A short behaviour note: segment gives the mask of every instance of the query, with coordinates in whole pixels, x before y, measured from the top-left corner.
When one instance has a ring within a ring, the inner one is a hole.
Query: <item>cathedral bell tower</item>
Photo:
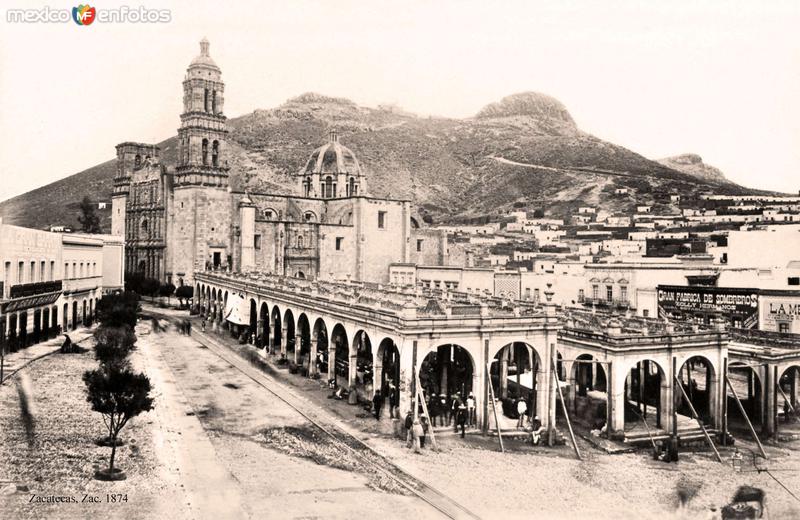
[[[200,55],[193,59],[188,68],[183,85],[183,110],[179,132],[179,153],[175,175],[175,186],[207,186],[228,188],[228,172],[225,139],[228,132],[226,128],[226,118],[223,114],[224,84],[221,79],[221,71],[209,54],[209,41],[204,38],[200,43]]]

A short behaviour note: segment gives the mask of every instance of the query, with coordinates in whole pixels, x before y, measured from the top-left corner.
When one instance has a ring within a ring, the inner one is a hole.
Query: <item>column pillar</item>
[[[773,436],[777,431],[777,423],[776,419],[777,409],[776,403],[777,399],[776,380],[777,366],[767,364],[765,368],[764,384],[762,390],[762,395],[765,406],[766,417],[765,426],[765,433],[769,436]]]
[[[308,372],[309,376],[316,375],[318,370],[316,362],[317,356],[317,352],[318,334],[314,331],[311,336],[311,342],[309,350],[309,361]]]
[[[508,357],[509,351],[508,347],[504,347],[500,354],[499,377],[499,389],[500,387],[499,397],[504,399],[508,397],[508,371],[509,361]]]
[[[348,400],[349,404],[357,404],[358,401],[357,396],[357,386],[356,382],[357,372],[357,355],[349,354],[348,373],[348,385],[349,395]]]

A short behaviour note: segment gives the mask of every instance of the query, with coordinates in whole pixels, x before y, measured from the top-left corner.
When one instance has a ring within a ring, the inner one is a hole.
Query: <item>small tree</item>
[[[78,220],[82,227],[82,231],[89,233],[101,233],[100,220],[95,211],[94,205],[88,196],[84,196],[79,206],[81,214],[78,216]]]
[[[158,292],[160,285],[159,280],[152,278],[143,278],[141,285],[141,294],[146,296],[150,296],[151,300]]]
[[[127,356],[135,349],[136,340],[136,336],[127,325],[113,327],[103,325],[95,331],[94,335],[95,343],[95,356],[102,367],[110,370],[115,368],[120,370],[128,366]]]
[[[139,298],[137,294],[132,292],[124,292],[104,295],[97,305],[97,315],[101,324],[110,327],[117,327],[125,325],[133,329],[136,325],[138,312],[140,311]]]
[[[127,369],[96,369],[84,373],[83,378],[87,388],[87,401],[91,404],[92,410],[101,413],[108,432],[112,450],[107,475],[108,479],[119,478],[114,470],[114,466],[118,435],[130,419],[153,408],[153,399],[150,395],[151,387],[149,378],[143,374],[137,374]],[[105,477],[106,473],[100,471],[98,475]]]
[[[158,292],[159,296],[166,296],[168,299],[168,304],[170,301],[170,297],[175,293],[176,289],[175,285],[168,282],[160,285]]]
[[[189,300],[193,298],[193,287],[189,285],[182,285],[176,289],[175,294],[182,306],[189,306]]]

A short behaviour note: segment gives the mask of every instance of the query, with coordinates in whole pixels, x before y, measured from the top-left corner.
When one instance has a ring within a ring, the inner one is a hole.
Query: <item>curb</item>
[[[44,353],[36,357],[30,358],[20,366],[13,371],[8,373],[4,375],[4,379],[0,382],[0,386],[2,386],[16,376],[18,372],[28,367],[32,363],[60,351],[60,346],[54,346],[53,350]],[[93,337],[91,334],[81,339],[73,343],[75,344],[79,344]]]

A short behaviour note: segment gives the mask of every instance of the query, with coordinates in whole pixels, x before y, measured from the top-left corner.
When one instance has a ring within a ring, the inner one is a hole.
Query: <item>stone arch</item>
[[[798,416],[797,406],[798,402],[798,392],[800,392],[800,364],[794,364],[783,367],[781,372],[779,373],[778,382],[779,391],[778,396],[778,405],[777,410],[778,414],[783,414],[784,421],[788,421],[791,417],[786,414],[796,417]],[[783,405],[779,405],[782,401]]]
[[[421,386],[429,394],[434,393],[443,393],[450,395],[458,394],[461,399],[465,399],[472,393],[478,391],[478,383],[475,379],[477,372],[476,362],[467,348],[457,344],[443,344],[428,352],[422,359],[418,372]]]
[[[401,371],[400,351],[394,340],[390,337],[386,337],[381,341],[375,354],[374,369],[374,379],[376,388],[380,388],[384,399],[390,398],[390,386],[395,394],[395,402],[399,404],[400,398],[399,394]]]
[[[374,355],[372,343],[368,334],[365,330],[361,329],[356,332],[351,349],[351,362],[355,361],[354,373],[354,385],[357,391],[363,393],[363,397],[368,399],[373,397],[375,388],[374,380]]]
[[[254,298],[249,298],[249,322],[247,335],[248,342],[255,344],[255,337],[257,332],[258,324],[258,304]]]
[[[735,388],[747,415],[753,425],[765,426],[765,409],[763,396],[764,382],[761,366],[756,366],[740,361],[733,361],[728,364],[728,379]],[[728,416],[729,428],[733,431],[738,430],[744,432],[747,427],[737,405],[733,402],[734,396],[726,386],[724,395],[728,402]]]
[[[337,323],[331,331],[329,347],[329,379],[335,378],[338,386],[340,378],[349,385],[350,381],[350,344],[345,327],[341,323]]]
[[[489,371],[490,380],[495,398],[501,399],[503,415],[514,419],[518,418],[516,403],[517,398],[525,399],[527,406],[527,413],[532,417],[538,414],[546,403],[541,400],[546,398],[546,392],[540,392],[545,385],[546,367],[542,365],[542,357],[533,344],[517,341],[494,346],[489,353],[494,353],[491,359]]]
[[[588,353],[584,353],[577,356],[576,361],[571,363],[571,369],[569,370],[570,380],[575,382],[577,395],[581,396],[585,396],[587,391],[595,390],[604,392],[607,391],[607,377],[606,370],[602,363],[583,363],[580,361],[597,361],[593,355]]]

